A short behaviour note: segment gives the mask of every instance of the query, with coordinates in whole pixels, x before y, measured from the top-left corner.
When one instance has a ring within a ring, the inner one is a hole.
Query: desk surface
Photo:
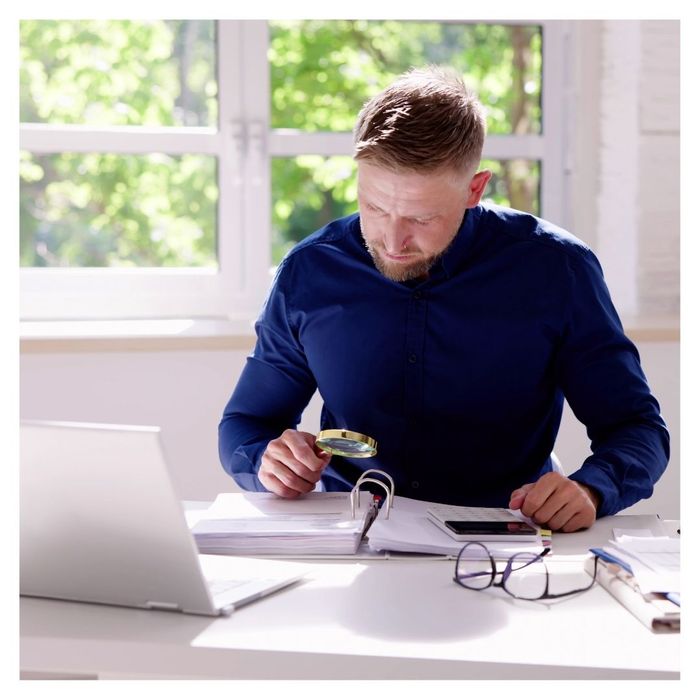
[[[454,562],[429,560],[310,561],[310,573],[303,582],[239,610],[229,618],[215,618],[21,597],[20,609],[21,637],[20,660],[23,671],[96,675],[103,677],[164,677],[272,679],[645,678],[678,678],[680,669],[680,634],[653,634],[599,586],[570,599],[546,603],[516,601],[499,592],[472,592],[455,585],[451,579]],[[599,520],[590,531],[555,536],[551,568],[576,566],[589,546],[602,545],[612,536],[611,527],[664,527],[654,516],[620,516]],[[211,574],[223,557],[202,556],[203,567]]]

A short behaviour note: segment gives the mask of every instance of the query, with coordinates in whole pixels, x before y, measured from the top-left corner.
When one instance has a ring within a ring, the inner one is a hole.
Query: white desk
[[[20,665],[27,676],[38,673],[137,678],[339,679],[680,678],[680,634],[653,634],[599,586],[571,599],[544,603],[516,601],[498,592],[471,592],[451,582],[454,561],[317,561],[310,562],[311,573],[303,583],[247,606],[225,619],[27,598],[20,600]],[[611,537],[611,527],[664,527],[652,516],[622,516],[603,519],[587,532],[555,536],[551,571]],[[206,567],[216,564],[218,557],[202,557]]]

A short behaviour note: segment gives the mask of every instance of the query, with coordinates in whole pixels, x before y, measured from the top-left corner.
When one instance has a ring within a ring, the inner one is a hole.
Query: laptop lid
[[[161,447],[159,427],[47,422],[23,422],[20,427],[20,594],[145,608],[168,609],[211,615],[231,612],[237,599],[214,602],[199,561],[197,550],[169,476]],[[287,571],[285,577],[261,582],[261,591],[250,585],[240,586],[240,594],[248,601],[301,577]],[[245,569],[230,578],[246,579]],[[230,557],[232,569],[239,562]]]

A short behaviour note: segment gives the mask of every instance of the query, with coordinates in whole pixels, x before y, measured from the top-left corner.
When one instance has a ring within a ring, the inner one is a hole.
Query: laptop
[[[20,424],[20,595],[218,616],[231,614],[235,609],[300,580],[307,571],[301,564],[260,559],[199,555],[168,472],[157,427],[26,421]],[[216,573],[216,581],[204,575],[207,569]]]

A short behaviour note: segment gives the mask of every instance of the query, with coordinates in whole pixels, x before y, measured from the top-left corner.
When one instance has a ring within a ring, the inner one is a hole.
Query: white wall
[[[220,491],[233,490],[234,484],[219,465],[217,450],[217,424],[245,360],[245,351],[162,351],[158,352],[135,352],[22,353],[20,364],[20,418],[161,426],[164,445],[178,494],[184,499],[211,499]]]
[[[680,21],[655,21],[614,20],[573,22],[575,50],[571,75],[576,85],[572,112],[573,126],[569,145],[571,172],[571,208],[567,223],[573,232],[592,246],[601,261],[618,311],[624,316],[654,317],[679,314],[680,303]]]

